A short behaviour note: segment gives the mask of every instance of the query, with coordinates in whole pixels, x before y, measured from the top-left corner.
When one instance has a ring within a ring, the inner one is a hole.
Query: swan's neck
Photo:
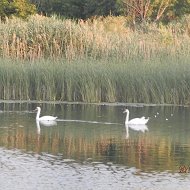
[[[126,118],[125,123],[128,124],[129,120],[129,111],[127,111],[126,114]]]
[[[39,120],[41,110],[39,109],[38,109],[36,117],[36,120]]]

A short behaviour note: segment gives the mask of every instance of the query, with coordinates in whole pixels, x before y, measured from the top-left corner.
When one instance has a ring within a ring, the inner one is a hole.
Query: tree
[[[87,18],[93,16],[106,16],[111,14],[112,15],[119,15],[120,11],[119,13],[118,5],[116,0],[95,0],[97,1],[91,0],[87,0],[85,4],[85,15]]]
[[[13,7],[12,6],[9,2],[8,0],[1,0],[0,3],[0,18],[2,19],[6,17],[4,16],[8,16],[15,12]]]
[[[60,14],[61,11],[63,11],[62,7],[64,3],[65,5],[66,0],[29,0],[30,2],[31,3],[35,5],[37,9],[37,12],[40,14],[46,15],[46,16],[56,13],[57,15]]]
[[[176,1],[173,7],[174,16],[176,17],[180,17],[186,14],[190,14],[190,0],[176,0]]]
[[[4,19],[6,17],[15,16],[23,18],[27,18],[27,16],[28,16],[35,13],[36,12],[36,8],[34,4],[29,3],[28,0],[1,0],[0,5],[0,15],[1,19]]]
[[[68,18],[79,18],[85,19],[89,18],[93,16],[106,16],[110,14],[115,15],[124,15],[128,17],[134,24],[137,22],[152,21],[157,22],[161,21],[168,22],[173,19],[179,18],[185,14],[190,14],[190,0],[28,0],[36,6],[38,13],[43,14],[47,16],[52,14],[56,14]],[[12,11],[11,7],[8,6],[7,10]],[[2,1],[3,2],[8,0],[0,0],[2,5]],[[18,0],[16,1],[22,1]]]
[[[13,6],[15,10],[15,14],[14,15],[18,17],[25,18],[26,18],[30,15],[34,14],[36,12],[36,8],[34,4],[31,4],[27,1],[29,0],[13,0],[12,5]]]
[[[162,17],[168,8],[173,5],[173,3],[177,0],[122,0],[123,5],[125,8],[125,13],[126,15],[131,17],[134,24],[137,20],[139,22],[143,22],[148,20],[157,21],[161,20]]]
[[[42,13],[46,15],[56,14],[69,18],[74,18],[85,19],[94,16],[106,16],[110,14],[114,15],[118,15],[119,14],[117,6],[117,1],[119,0],[30,0],[30,2],[35,4],[37,8],[39,13]]]

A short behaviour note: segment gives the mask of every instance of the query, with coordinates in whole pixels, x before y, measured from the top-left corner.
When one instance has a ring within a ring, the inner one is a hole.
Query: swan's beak
[[[126,113],[126,110],[124,110],[123,113]]]
[[[33,110],[33,111],[37,111],[37,108]]]

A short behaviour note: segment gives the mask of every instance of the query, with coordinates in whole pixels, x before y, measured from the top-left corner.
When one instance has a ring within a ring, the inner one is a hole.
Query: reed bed
[[[190,90],[190,69],[189,65],[190,59],[190,29],[188,17],[176,24],[171,24],[167,26],[147,25],[142,26],[133,31],[126,25],[126,19],[123,17],[117,17],[97,18],[92,20],[80,21],[59,19],[55,17],[48,18],[43,16],[35,15],[24,21],[16,18],[8,20],[4,23],[0,23],[0,99],[9,100],[49,100],[72,101],[95,102],[129,102],[183,104],[190,104],[189,94]]]
[[[1,60],[0,69],[0,99],[10,100],[48,100],[94,102],[135,102],[154,103],[189,104],[190,100],[190,74],[189,59],[185,60],[169,60],[154,60],[145,63],[141,62],[134,64],[118,64],[114,61],[113,63],[92,61],[87,60],[70,62],[70,64],[65,61],[57,63],[53,63],[50,61],[38,61],[32,64],[28,62],[21,64],[17,61],[13,62],[14,61]]]
[[[135,62],[140,59],[145,60],[164,56],[168,55],[176,57],[181,54],[186,55],[190,52],[190,43],[189,33],[190,29],[189,22],[190,18],[184,19],[181,23],[165,26],[158,26],[153,24],[149,24],[136,29],[134,32],[127,25],[125,17],[116,17],[98,18],[91,20],[82,21],[77,21],[66,19],[59,19],[55,17],[50,18],[36,15],[31,17],[26,21],[14,18],[15,19],[9,19],[4,23],[0,23],[0,56],[27,60],[46,59],[60,59],[64,58],[70,61],[76,59],[84,59],[89,58],[110,60],[115,59],[122,62]]]

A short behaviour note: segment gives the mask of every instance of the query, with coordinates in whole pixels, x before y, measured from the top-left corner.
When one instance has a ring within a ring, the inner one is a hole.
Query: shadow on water
[[[42,179],[47,180],[46,176],[56,175],[56,172],[60,174],[60,179],[66,178],[68,181],[60,181],[54,177],[49,181],[48,186],[44,186],[39,182],[37,183],[43,187],[50,187],[50,183],[61,189],[65,184],[69,189],[71,180],[75,182],[74,187],[80,184],[80,189],[84,189],[86,179],[89,183],[89,188],[96,182],[97,188],[94,189],[110,188],[109,183],[114,181],[120,189],[126,189],[126,185],[137,188],[141,187],[145,178],[144,188],[152,188],[155,184],[166,185],[169,180],[168,187],[169,189],[172,180],[174,187],[177,187],[178,178],[184,182],[182,187],[187,187],[187,178],[189,181],[189,174],[183,174],[187,176],[185,177],[178,173],[181,166],[189,167],[190,143],[189,137],[190,133],[189,118],[190,109],[187,107],[158,106],[150,107],[129,107],[131,118],[139,117],[143,116],[150,117],[148,124],[139,126],[132,125],[124,126],[125,116],[123,113],[124,106],[88,105],[61,104],[40,104],[42,111],[42,115],[54,115],[58,116],[57,121],[49,122],[35,122],[36,113],[32,111],[38,104],[14,104],[1,106],[0,119],[0,151],[4,158],[1,159],[1,164],[4,172],[3,176],[7,177],[7,172],[14,171],[12,174],[27,181],[21,173],[28,169],[32,171],[28,176],[35,174],[37,176]],[[103,176],[104,186],[99,180],[99,176]],[[23,162],[23,168],[19,169],[20,162]],[[34,171],[36,167],[41,169],[37,172]],[[157,177],[162,178],[161,182],[157,181]],[[8,164],[11,157],[12,163]],[[62,174],[64,169],[65,175]]]

